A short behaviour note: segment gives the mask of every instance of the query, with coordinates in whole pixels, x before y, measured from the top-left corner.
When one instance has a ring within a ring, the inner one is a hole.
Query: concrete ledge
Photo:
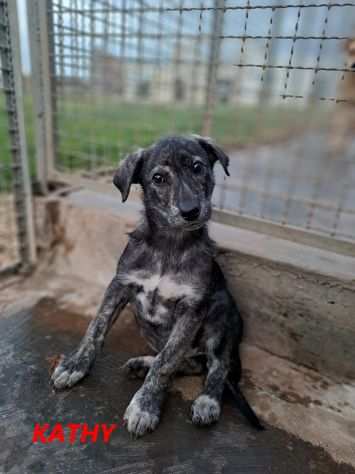
[[[219,223],[211,222],[209,226],[211,236],[221,248],[272,260],[280,263],[284,263],[305,269],[345,280],[355,284],[355,257],[348,256],[298,243],[249,230]],[[114,195],[81,190],[68,196],[68,201],[79,207],[97,209],[114,214],[126,220],[130,227],[135,225],[138,220],[142,207],[138,200],[132,200],[122,204],[118,193],[116,199]]]

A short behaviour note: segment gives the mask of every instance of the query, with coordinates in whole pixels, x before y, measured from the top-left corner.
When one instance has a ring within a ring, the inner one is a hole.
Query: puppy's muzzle
[[[197,220],[200,214],[200,203],[196,197],[186,185],[182,185],[179,191],[177,206],[183,219],[189,222]]]
[[[190,222],[196,220],[199,216],[200,212],[200,208],[198,207],[193,203],[185,203],[185,207],[180,207],[180,211],[182,216],[185,220]]]

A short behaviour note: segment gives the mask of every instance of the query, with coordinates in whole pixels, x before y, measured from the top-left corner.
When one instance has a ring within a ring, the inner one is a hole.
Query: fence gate
[[[16,1],[0,0],[0,274],[16,269],[31,266],[35,261],[36,253],[35,248],[30,179],[28,170],[22,98],[22,80],[20,60],[20,49],[18,27],[17,6]]]

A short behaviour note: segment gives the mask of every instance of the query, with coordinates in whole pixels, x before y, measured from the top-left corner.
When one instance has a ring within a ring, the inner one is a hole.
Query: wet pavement
[[[160,425],[155,432],[138,440],[130,438],[122,424],[122,414],[140,382],[127,379],[118,369],[129,357],[147,353],[147,348],[138,335],[134,326],[125,319],[113,328],[102,354],[89,377],[81,384],[66,392],[54,393],[48,383],[51,363],[57,355],[70,351],[78,342],[88,323],[88,319],[79,315],[60,310],[53,300],[45,299],[33,307],[0,317],[0,333],[3,337],[0,352],[0,473],[123,473],[127,474],[192,473],[221,473],[354,474],[355,470],[348,466],[335,463],[323,449],[312,446],[276,428],[268,427],[265,432],[259,433],[250,428],[229,400],[225,403],[221,421],[211,428],[195,428],[188,418],[190,403],[181,392],[170,393]],[[33,428],[36,423],[49,423],[51,428],[56,423],[87,423],[91,428],[96,423],[119,424],[107,445],[100,439],[95,443],[66,442],[54,441],[46,444],[32,443]]]

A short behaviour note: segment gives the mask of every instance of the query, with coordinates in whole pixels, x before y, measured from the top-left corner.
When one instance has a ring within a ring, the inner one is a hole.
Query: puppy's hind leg
[[[226,378],[228,374],[228,356],[230,349],[228,345],[223,348],[223,352],[217,356],[216,349],[219,338],[214,338],[212,337],[206,341],[207,351],[207,363],[208,371],[202,393],[198,397],[193,403],[191,409],[191,416],[193,424],[202,425],[208,425],[217,421],[220,416],[222,399]]]
[[[97,315],[91,322],[84,337],[76,350],[62,360],[55,369],[51,377],[51,381],[55,389],[62,389],[71,387],[87,375],[96,357],[103,345],[105,336],[117,318],[119,313],[128,301],[128,289],[121,284],[116,277],[111,282],[105,293],[103,301]]]

